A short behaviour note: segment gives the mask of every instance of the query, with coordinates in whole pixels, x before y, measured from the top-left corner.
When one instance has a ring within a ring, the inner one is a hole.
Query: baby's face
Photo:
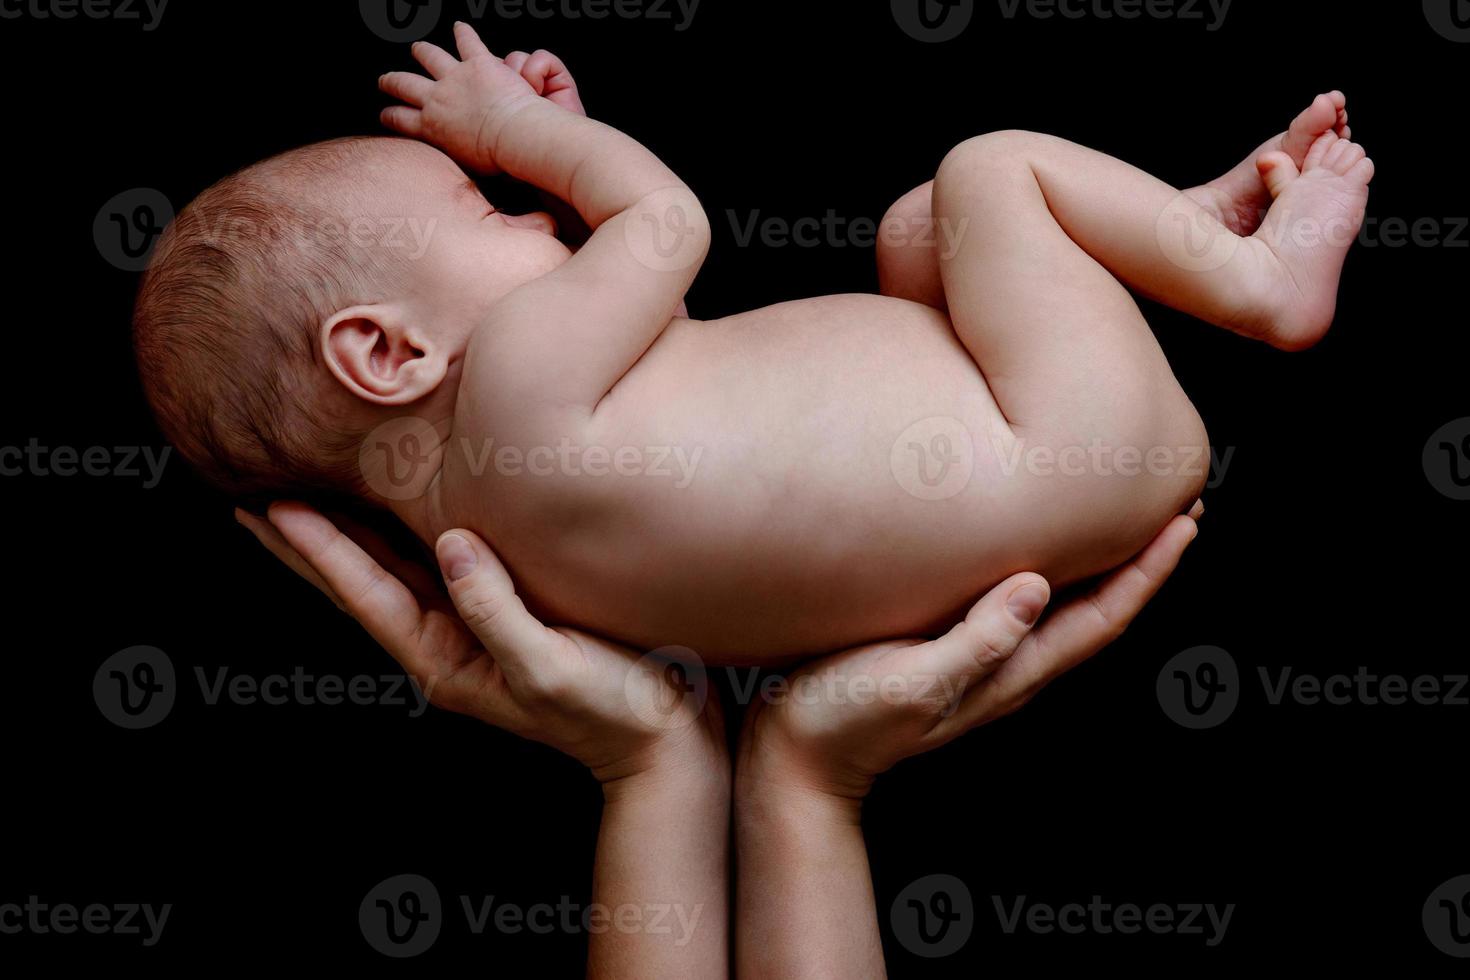
[[[554,270],[569,258],[572,252],[555,237],[556,224],[549,214],[509,215],[496,211],[469,177],[446,155],[423,144],[399,143],[384,164],[386,178],[374,184],[374,210],[390,223],[403,222],[398,235],[409,259],[406,263],[408,299],[425,312],[434,329],[456,335],[448,340],[466,342],[490,306],[516,288]]]

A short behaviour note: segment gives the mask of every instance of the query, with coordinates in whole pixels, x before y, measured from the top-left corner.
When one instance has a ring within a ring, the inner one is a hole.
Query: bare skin
[[[432,141],[469,169],[504,171],[574,205],[594,234],[575,256],[536,228],[491,221],[450,162],[421,147],[397,207],[430,210],[444,222],[411,299],[342,313],[324,328],[323,351],[336,378],[366,402],[426,420],[419,448],[430,475],[418,496],[383,501],[428,541],[450,526],[476,527],[506,559],[527,602],[543,615],[646,648],[680,643],[711,663],[779,661],[892,636],[938,633],[962,616],[970,597],[1023,568],[1061,585],[1104,572],[1137,551],[1196,497],[1205,477],[1207,436],[1128,291],[1132,289],[1223,327],[1293,349],[1315,343],[1330,324],[1342,259],[1361,213],[1372,163],[1329,128],[1312,142],[1299,165],[1291,155],[1306,136],[1290,132],[1252,164],[1274,202],[1257,230],[1242,236],[1195,198],[1121,162],[1056,138],[1017,131],[964,142],[947,157],[932,186],[932,217],[964,232],[937,261],[943,304],[886,296],[822,296],[701,323],[675,314],[708,249],[709,224],[691,191],[649,152],[621,133],[553,104],[460,24],[460,58],[422,43],[414,51],[432,78],[394,72],[382,87],[407,102],[384,115],[403,134]],[[927,495],[917,479],[954,465],[966,472],[951,494]],[[1239,175],[1229,177],[1236,206],[1260,194]],[[613,473],[609,459],[631,451],[632,470]],[[1332,225],[1325,241],[1299,232]],[[900,278],[888,291],[918,294]]]
[[[453,529],[436,548],[445,584],[358,525],[333,522],[301,504],[274,504],[265,519],[237,510],[237,519],[269,550],[360,623],[424,689],[432,703],[558,748],[585,763],[605,788],[591,899],[602,907],[672,905],[689,928],[675,931],[605,930],[591,936],[589,978],[725,977],[732,949],[727,935],[728,851],[732,795],[740,867],[734,957],[740,977],[883,977],[884,964],[860,820],[861,801],[878,775],[905,758],[927,751],[1021,707],[1050,682],[1115,640],[1167,580],[1197,532],[1198,501],[1188,517],[1175,518],[1140,555],[1090,589],[1040,616],[1051,600],[1050,585],[1032,572],[1013,576],[973,604],[963,622],[938,639],[896,641],[853,649],[807,665],[795,677],[820,677],[845,692],[877,680],[899,681],[888,697],[757,703],[746,714],[733,786],[717,701],[692,702],[666,686],[669,677],[626,648],[568,629],[546,627],[529,614],[496,556],[472,530]],[[903,683],[938,676],[948,683],[938,688]]]
[[[962,625],[936,643],[878,643],[804,666],[798,676],[818,677],[834,697],[756,705],[746,716],[735,773],[734,809],[738,881],[735,943],[739,977],[763,980],[796,977],[882,978],[886,976],[874,896],[861,824],[861,806],[877,777],[903,759],[931,750],[1019,708],[1066,665],[1075,665],[1117,635],[1165,581],[1198,531],[1193,517],[1176,517],[1142,553],[1093,588],[1035,623],[1051,596],[1045,581],[1027,573],[1008,579],[973,607]],[[879,699],[842,696],[873,688],[878,680],[912,677],[944,681],[921,696],[919,685],[893,684],[894,696]],[[935,695],[945,689],[964,692],[954,699]]]

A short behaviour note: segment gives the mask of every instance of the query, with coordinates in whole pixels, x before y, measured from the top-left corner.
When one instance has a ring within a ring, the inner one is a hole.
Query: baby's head
[[[134,316],[134,343],[145,391],[166,437],[213,482],[232,493],[253,496],[330,493],[360,495],[359,443],[377,424],[397,414],[450,414],[463,349],[488,308],[509,291],[558,267],[569,255],[548,215],[505,216],[493,210],[472,181],[444,154],[416,141],[361,137],[315,144],[269,159],[218,182],[188,205],[163,235],[140,285]]]

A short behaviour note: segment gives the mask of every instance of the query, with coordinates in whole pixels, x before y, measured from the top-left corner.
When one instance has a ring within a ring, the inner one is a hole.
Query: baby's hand
[[[545,96],[549,101],[577,111],[581,104],[571,77],[559,60],[544,52],[528,56],[517,68],[492,54],[470,26],[456,22],[455,33],[460,59],[431,43],[419,42],[412,46],[413,54],[431,78],[409,72],[390,72],[379,79],[381,90],[409,104],[384,109],[381,118],[386,126],[409,137],[422,139],[436,146],[466,168],[485,174],[499,172],[494,157],[499,125],[520,106]]]
[[[505,64],[521,73],[522,77],[544,98],[579,115],[586,116],[586,112],[579,94],[576,82],[562,60],[547,50],[542,49],[530,54],[520,51],[509,53],[504,60]]]

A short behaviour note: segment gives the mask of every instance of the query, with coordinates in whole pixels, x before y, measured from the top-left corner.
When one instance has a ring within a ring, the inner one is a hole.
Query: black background
[[[867,805],[866,826],[891,973],[896,976],[1003,975],[1070,965],[1131,964],[1205,971],[1276,962],[1301,967],[1394,962],[1420,976],[1465,970],[1429,944],[1419,914],[1432,889],[1469,869],[1463,806],[1468,706],[1269,705],[1255,672],[1462,674],[1467,507],[1432,488],[1420,459],[1431,432],[1466,414],[1465,232],[1455,246],[1376,243],[1350,256],[1335,330],[1312,352],[1285,355],[1149,305],[1145,310],[1219,449],[1234,453],[1182,569],[1123,639],[1012,717],[885,775]],[[431,878],[450,917],[435,948],[405,967],[571,977],[582,971],[584,936],[468,933],[457,895],[520,903],[587,901],[600,794],[576,763],[461,717],[384,706],[206,705],[193,673],[391,675],[396,666],[365,634],[274,561],[176,459],[153,490],[128,477],[4,476],[8,576],[1,901],[173,903],[161,943],[145,950],[136,937],[0,935],[0,965],[34,957],[130,964],[391,967],[360,935],[356,907],[375,882],[408,871]],[[1223,172],[1326,88],[1347,91],[1355,134],[1378,163],[1369,217],[1440,222],[1468,214],[1461,101],[1470,49],[1435,32],[1418,3],[1340,4],[1236,0],[1219,31],[1198,20],[1005,17],[987,1],[958,40],[922,44],[899,29],[887,3],[771,5],[704,0],[687,30],[653,19],[479,21],[492,49],[550,47],[570,63],[591,113],[643,140],[692,184],[715,221],[716,245],[690,303],[706,319],[798,296],[876,288],[870,248],[738,247],[729,216],[877,218],[964,137],[1003,127],[1047,131],[1112,153],[1184,187]],[[156,187],[178,206],[227,171],[302,142],[376,130],[378,73],[411,64],[405,47],[373,36],[353,3],[171,2],[156,31],[122,20],[3,18],[7,350],[0,445],[160,447],[131,365],[127,325],[135,277],[105,262],[91,234],[99,207],[128,188]],[[1225,942],[1209,949],[1201,936],[1003,934],[990,896],[1046,902],[1235,903]],[[136,643],[166,650],[183,686],[171,716],[153,729],[125,732],[102,717],[90,688],[103,659]],[[1154,681],[1170,656],[1201,643],[1228,649],[1244,676],[1240,708],[1216,729],[1186,731],[1161,711]],[[939,961],[913,956],[889,930],[889,905],[908,883],[936,872],[959,876],[973,893],[978,920],[963,950]],[[439,42],[465,0],[447,0]]]

